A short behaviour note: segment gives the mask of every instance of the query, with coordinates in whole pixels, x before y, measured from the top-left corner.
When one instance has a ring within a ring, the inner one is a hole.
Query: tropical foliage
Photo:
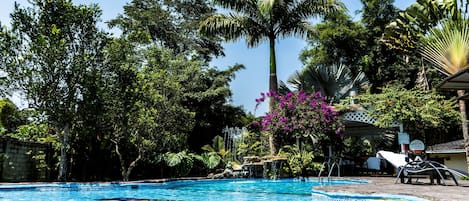
[[[422,56],[428,61],[433,64],[436,69],[441,73],[447,76],[452,75],[467,67],[469,63],[467,59],[469,55],[469,30],[467,23],[453,22],[449,22],[444,24],[442,28],[437,28],[430,30],[430,35],[425,39],[424,44],[421,50]]]
[[[462,19],[463,13],[463,8],[468,6],[453,0],[446,1],[422,0],[418,0],[403,11],[399,12],[399,15],[386,27],[386,31],[383,40],[388,47],[408,53],[410,53],[418,48],[420,40],[425,36],[427,32],[438,25],[443,21],[451,20],[458,21]]]
[[[301,54],[301,58],[306,68],[328,68],[334,65],[342,64],[351,69],[352,77],[356,77],[360,73],[364,73],[373,93],[378,93],[380,87],[384,86],[390,82],[402,84],[408,88],[412,88],[415,84],[415,82],[421,61],[416,53],[410,54],[406,54],[387,47],[383,37],[386,30],[386,26],[395,19],[398,14],[399,10],[393,5],[393,1],[389,0],[384,1],[378,0],[362,0],[363,8],[359,11],[362,15],[360,21],[355,22],[344,12],[339,12],[326,16],[322,22],[315,25],[314,30],[308,37],[309,47],[304,50]]]
[[[133,0],[123,7],[124,13],[119,15],[114,19],[109,22],[110,27],[116,27],[122,30],[124,35],[127,35],[130,41],[146,44],[152,43],[170,49],[176,54],[189,54],[194,58],[198,58],[206,61],[210,61],[211,57],[223,55],[223,51],[218,38],[202,36],[197,33],[198,29],[198,24],[207,17],[214,14],[215,10],[207,0],[179,1],[143,0]]]
[[[354,137],[348,136],[350,137],[345,137],[344,142],[344,149],[342,152],[343,155],[349,157],[358,157],[373,154],[372,146],[371,144],[372,142],[364,137]]]
[[[212,145],[204,145],[201,149],[205,151],[206,156],[207,156],[213,161],[208,164],[211,164],[207,166],[211,169],[215,168],[218,164],[227,164],[232,158],[231,156],[237,153],[231,153],[231,151],[226,149],[225,147],[225,143],[222,137],[217,135],[213,138],[212,143],[213,141]],[[218,159],[218,161],[214,168],[212,167],[214,164],[213,160]]]
[[[16,128],[21,125],[27,123],[27,116],[26,112],[24,112],[20,111],[17,107],[11,100],[7,99],[4,99],[0,100],[0,128],[6,132],[11,132],[15,131]]]
[[[50,123],[56,133],[61,136],[61,162],[58,179],[66,180],[68,154],[67,149],[71,135],[71,131],[77,112],[76,108],[83,97],[81,92],[86,90],[84,83],[85,78],[97,72],[102,66],[102,50],[106,43],[106,34],[98,29],[96,24],[101,11],[95,6],[76,6],[67,0],[51,1],[38,0],[33,2],[33,9],[20,8],[17,4],[12,15],[11,46],[7,47],[14,50],[9,57],[17,58],[8,61],[6,70],[9,76],[15,80],[14,85],[25,92],[32,106],[47,115]]]
[[[78,180],[130,179],[136,167],[145,169],[151,166],[169,167],[160,157],[166,153],[178,153],[190,149],[186,153],[197,152],[226,126],[239,126],[248,123],[243,109],[227,104],[231,95],[229,83],[243,66],[237,65],[221,70],[209,67],[207,63],[211,57],[222,54],[219,40],[197,35],[198,23],[204,15],[212,13],[214,9],[206,1],[197,1],[197,6],[183,2],[155,1],[134,1],[126,6],[125,13],[112,22],[113,26],[123,29],[122,37],[113,37],[96,27],[101,12],[97,6],[76,6],[70,0],[57,1],[34,0],[29,9],[17,5],[12,15],[12,29],[3,27],[0,35],[2,72],[7,75],[10,90],[17,90],[25,94],[30,107],[28,111],[36,113],[32,122],[25,121],[27,116],[10,105],[6,104],[2,113],[8,117],[3,123],[2,133],[21,139],[42,141],[54,135],[61,149],[61,165],[59,178],[63,180],[70,178]],[[168,18],[161,18],[170,29],[152,26],[146,22],[164,16]],[[166,173],[162,171],[152,171],[154,177],[163,177]],[[157,30],[169,29],[177,31],[162,35]],[[166,15],[176,10],[182,18]],[[43,126],[47,125],[47,134],[41,134]],[[156,10],[162,11],[155,15],[149,15]]]
[[[279,153],[280,156],[283,156],[287,158],[288,165],[289,165],[292,176],[297,177],[306,177],[307,175],[311,175],[314,173],[318,172],[322,167],[323,166],[319,163],[314,161],[315,155],[313,152],[305,150],[306,149],[301,150],[296,146],[287,146],[289,145],[282,147],[282,148]]]
[[[199,155],[195,155],[194,157],[198,160],[202,162],[209,171],[219,166],[222,159],[217,153],[213,152],[206,152]]]
[[[267,115],[263,117],[261,125],[263,130],[275,134],[277,139],[282,139],[282,141],[278,141],[279,145],[287,145],[282,143],[292,142],[292,140],[299,138],[310,138],[313,142],[317,142],[320,139],[326,138],[327,135],[339,135],[343,133],[343,126],[338,117],[338,113],[329,105],[325,102],[325,98],[321,96],[319,92],[311,94],[306,94],[301,91],[297,93],[291,92],[282,96],[278,95],[274,92],[270,92],[266,94],[262,93],[262,97],[257,99],[258,103],[262,102],[268,97],[274,99],[276,104]]]
[[[35,141],[52,144],[52,154],[29,152],[41,168],[46,167],[61,180],[87,181],[171,177],[194,175],[199,176],[231,164],[229,155],[248,156],[264,156],[275,152],[284,145],[281,154],[287,157],[294,175],[301,176],[313,173],[318,167],[315,161],[322,160],[326,146],[337,146],[334,150],[344,149],[342,154],[368,154],[378,144],[387,145],[394,140],[387,135],[379,140],[359,138],[354,139],[341,135],[343,128],[335,110],[329,105],[343,99],[352,90],[359,92],[355,102],[365,107],[380,127],[386,127],[395,121],[402,122],[411,132],[428,128],[444,132],[443,128],[456,125],[455,100],[449,100],[430,89],[444,77],[467,67],[468,44],[467,25],[464,21],[467,16],[467,2],[452,0],[448,1],[418,0],[407,9],[400,10],[394,6],[392,0],[362,0],[361,20],[355,21],[347,14],[340,1],[279,0],[203,0],[187,1],[133,0],[124,6],[123,13],[108,22],[111,28],[119,29],[121,34],[113,35],[98,27],[102,12],[97,5],[76,5],[70,0],[31,0],[28,8],[16,4],[11,16],[11,25],[0,28],[0,135],[24,141]],[[263,118],[257,118],[238,107],[229,104],[232,93],[229,84],[244,65],[222,66],[220,70],[209,66],[210,59],[223,55],[221,40],[231,41],[244,38],[249,48],[265,42],[269,44],[270,66],[269,93],[263,94],[258,103],[270,100],[270,111]],[[305,68],[294,75],[288,82],[295,88],[291,90],[284,85],[278,90],[276,55],[276,42],[283,38],[307,35],[308,46],[300,56]],[[236,151],[225,149],[223,139],[219,136],[225,126],[249,127]],[[19,108],[4,97],[12,92],[24,95],[26,109]],[[464,138],[468,135],[464,101],[460,101]],[[343,101],[336,109],[348,109],[348,102]],[[312,18],[324,19],[314,25],[310,24]],[[422,83],[426,86],[423,91],[416,89]],[[368,92],[364,94],[364,86],[372,86]],[[437,68],[425,68],[430,63]],[[225,9],[217,15],[217,8]],[[390,82],[400,84],[389,87]]]
[[[243,139],[238,146],[237,153],[240,156],[265,156],[269,154],[267,137],[267,133],[266,132],[262,132],[258,129],[256,129],[253,127],[259,128],[260,125],[258,121],[253,121],[252,131],[241,134],[243,135],[242,139]]]
[[[297,91],[303,91],[307,93],[313,93],[318,90],[322,96],[324,96],[329,103],[337,102],[349,95],[351,91],[357,92],[366,90],[369,86],[369,82],[366,78],[364,73],[360,72],[354,77],[350,68],[342,64],[334,64],[331,66],[318,65],[318,66],[307,65],[301,72],[297,72],[288,79],[288,83],[294,86]],[[289,91],[288,87],[282,81],[281,86],[282,91]]]
[[[244,37],[248,46],[253,47],[258,46],[263,40],[268,40],[270,49],[270,75],[269,90],[277,92],[277,70],[275,48],[275,39],[295,35],[304,35],[311,29],[310,24],[307,22],[308,18],[321,16],[342,9],[341,4],[336,1],[294,1],[290,0],[286,1],[264,0],[237,1],[221,0],[217,0],[215,3],[233,12],[229,14],[217,14],[209,17],[201,23],[200,32],[211,35],[220,35],[226,40],[231,41],[239,38]]]
[[[301,60],[306,67],[304,68],[311,68],[317,66],[330,66],[339,63],[350,68],[353,73],[357,72],[361,68],[359,64],[361,58],[365,52],[363,51],[366,47],[366,43],[365,39],[367,31],[363,25],[358,22],[354,22],[349,15],[346,14],[346,10],[343,10],[328,14],[323,21],[314,25],[314,30],[308,34],[308,44],[312,47],[306,49],[301,52],[300,57]]]
[[[306,0],[302,1],[286,0],[287,1],[265,0],[252,0],[246,1],[238,0],[234,1],[230,0],[217,0],[214,2],[223,8],[234,12],[227,14],[216,14],[209,17],[201,23],[200,30],[203,34],[210,35],[217,35],[222,36],[225,40],[232,41],[244,36],[248,47],[254,47],[259,45],[263,40],[269,40],[270,55],[269,76],[269,91],[278,92],[276,52],[275,44],[277,39],[297,35],[305,35],[311,27],[308,21],[309,18],[323,16],[336,11],[342,9],[342,4],[336,0],[322,1],[310,1]],[[275,154],[279,149],[275,145],[273,136],[270,134],[269,139],[271,154]],[[273,102],[269,105],[273,108]]]
[[[439,95],[434,91],[428,92],[424,92],[420,90],[408,90],[400,86],[393,85],[388,87],[381,88],[382,92],[377,94],[368,93],[359,95],[354,98],[357,104],[360,104],[372,118],[376,119],[375,125],[382,128],[388,128],[397,123],[403,123],[406,125],[423,129],[430,128],[442,127],[446,125],[450,125],[459,119],[459,113],[455,110],[456,104],[454,100],[446,100],[444,96]],[[341,107],[337,108],[343,110],[349,107],[349,100],[344,100]]]
[[[172,168],[171,171],[172,176],[176,177],[187,176],[192,168],[194,162],[194,158],[192,154],[188,153],[186,152],[188,151],[182,151],[175,153],[169,152],[164,155],[164,160],[168,166]]]

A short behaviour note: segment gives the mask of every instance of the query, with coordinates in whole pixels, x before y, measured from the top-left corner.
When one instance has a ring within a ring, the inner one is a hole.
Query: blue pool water
[[[366,183],[365,181],[355,180],[335,180],[331,182],[326,182],[320,183],[314,179],[307,180],[304,182],[294,179],[266,180],[258,179],[242,180],[184,180],[160,183],[95,183],[79,184],[75,183],[53,184],[21,185],[0,185],[0,201],[27,200],[67,200],[71,201],[86,200],[172,200],[217,200],[231,201],[266,200],[270,201],[299,200],[306,200],[310,201],[319,200],[346,200],[342,198],[350,200],[368,200],[372,197],[350,197],[351,195],[344,197],[343,195],[333,198],[321,193],[312,194],[312,186],[325,185],[341,185],[362,183]]]

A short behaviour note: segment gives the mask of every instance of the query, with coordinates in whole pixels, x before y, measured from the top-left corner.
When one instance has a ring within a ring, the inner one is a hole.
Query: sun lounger
[[[429,178],[432,185],[436,179],[438,184],[446,185],[445,180],[448,176],[454,181],[456,185],[459,185],[457,181],[456,176],[460,177],[464,175],[464,174],[449,168],[444,165],[434,161],[412,161],[401,167],[397,176],[395,183],[399,180],[403,183],[412,183],[412,178],[416,178],[417,180],[420,178]],[[407,182],[405,182],[405,178],[408,178]]]
[[[407,164],[406,157],[406,155],[404,154],[395,153],[388,151],[378,151],[376,155],[377,158],[383,159],[387,161],[395,167],[396,169]]]

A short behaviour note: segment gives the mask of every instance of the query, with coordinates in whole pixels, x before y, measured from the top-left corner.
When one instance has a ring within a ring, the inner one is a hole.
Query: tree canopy
[[[382,93],[372,94],[370,92],[353,97],[355,103],[363,106],[371,117],[376,119],[375,125],[382,128],[388,128],[394,123],[402,123],[407,126],[416,127],[423,129],[442,127],[450,125],[458,121],[459,119],[459,113],[455,109],[457,106],[456,101],[452,100],[448,100],[443,96],[439,95],[434,91],[427,92],[417,89],[407,90],[401,86],[397,86],[388,86],[381,89]],[[342,105],[348,108],[349,100],[343,100]]]
[[[154,43],[166,48],[172,49],[175,54],[185,53],[209,62],[213,56],[219,56],[223,55],[223,49],[220,44],[220,38],[204,36],[198,34],[199,23],[207,17],[214,14],[215,10],[207,0],[183,1],[178,0],[174,1],[152,0],[134,0],[124,6],[124,13],[119,15],[108,23],[112,27],[116,27],[122,30],[123,34],[128,36],[131,41],[142,43]]]
[[[228,104],[232,94],[229,85],[237,71],[243,69],[242,65],[233,65],[224,70],[208,67],[209,58],[222,54],[218,38],[199,36],[197,32],[200,19],[214,11],[208,2],[198,0],[195,6],[185,1],[133,1],[126,6],[125,13],[109,23],[123,30],[123,34],[117,38],[96,27],[102,11],[95,5],[75,5],[69,0],[52,1],[36,0],[28,8],[15,5],[11,28],[2,27],[0,39],[2,69],[7,75],[5,80],[12,84],[1,93],[14,90],[25,93],[31,111],[37,112],[37,122],[2,121],[3,131],[34,140],[41,139],[30,135],[46,137],[42,131],[60,137],[60,157],[52,161],[60,161],[59,179],[98,180],[120,177],[125,180],[131,178],[135,167],[144,169],[149,163],[165,169],[166,165],[159,160],[166,152],[198,151],[226,126],[241,126],[247,123],[243,109]],[[149,22],[166,22],[163,28]],[[4,115],[11,116],[6,110],[11,106],[5,105]],[[154,176],[165,176],[165,172],[157,172]],[[159,36],[162,30],[173,31]],[[34,122],[42,126],[34,127]]]
[[[85,89],[83,83],[87,76],[100,69],[103,64],[103,56],[101,51],[106,43],[106,34],[98,29],[96,24],[99,19],[101,12],[97,6],[75,6],[68,0],[52,1],[32,0],[33,8],[21,8],[17,3],[12,14],[12,23],[11,40],[9,48],[13,49],[8,56],[13,59],[8,60],[6,70],[9,77],[15,80],[14,84],[25,92],[30,104],[35,108],[44,113],[57,133],[61,135],[62,143],[61,166],[58,179],[66,180],[67,164],[67,152],[66,148],[77,109],[78,102],[82,100]]]

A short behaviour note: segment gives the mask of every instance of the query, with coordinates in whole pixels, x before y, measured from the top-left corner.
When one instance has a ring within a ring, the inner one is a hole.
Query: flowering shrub
[[[306,94],[301,91],[297,93],[291,92],[283,96],[279,95],[274,92],[262,93],[260,98],[256,100],[257,104],[256,106],[263,102],[268,98],[272,98],[274,103],[269,113],[267,113],[260,124],[261,124],[263,130],[268,131],[276,135],[283,134],[298,138],[299,137],[311,137],[314,141],[321,136],[331,133],[334,133],[338,135],[343,133],[343,125],[338,117],[338,113],[329,105],[325,102],[325,98],[321,96],[319,91],[313,94]]]

